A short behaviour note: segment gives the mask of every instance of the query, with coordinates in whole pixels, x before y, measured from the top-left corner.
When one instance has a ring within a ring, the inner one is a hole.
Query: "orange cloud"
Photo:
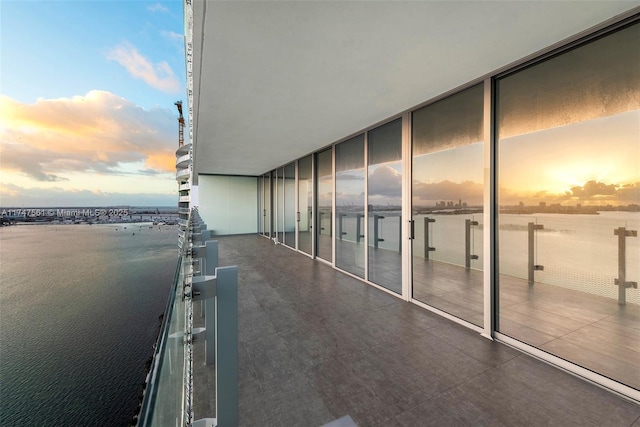
[[[158,170],[173,171],[175,170],[176,161],[176,157],[174,153],[162,152],[164,153],[150,154],[145,161],[145,165],[152,169]]]
[[[92,91],[83,96],[46,100],[40,99],[33,104],[24,104],[0,95],[0,154],[2,158],[2,169],[20,172],[38,181],[63,181],[65,172],[80,172],[84,171],[114,174],[131,173],[131,167],[122,168],[127,165],[144,163],[146,168],[141,174],[172,172],[175,168],[176,128],[176,119],[171,109],[158,109],[146,110],[125,99],[104,91]]]

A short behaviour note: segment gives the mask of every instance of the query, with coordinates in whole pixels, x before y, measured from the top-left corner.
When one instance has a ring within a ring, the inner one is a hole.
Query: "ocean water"
[[[152,226],[148,223],[119,225],[20,225],[0,228],[0,426],[34,425],[69,426],[127,426],[135,415],[145,377],[145,362],[151,356],[177,264],[177,228],[168,226]]]

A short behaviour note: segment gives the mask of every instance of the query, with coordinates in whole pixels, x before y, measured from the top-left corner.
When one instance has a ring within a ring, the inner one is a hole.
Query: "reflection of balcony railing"
[[[626,280],[626,237],[637,237],[638,234],[637,230],[627,230],[626,227],[619,227],[614,230],[614,235],[618,236],[618,278],[614,279],[614,283],[618,288],[618,303],[623,305],[626,304],[626,289],[631,288],[638,289],[638,283]]]

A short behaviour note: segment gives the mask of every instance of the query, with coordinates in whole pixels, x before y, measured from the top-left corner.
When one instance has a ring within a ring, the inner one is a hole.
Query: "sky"
[[[177,206],[177,185],[175,179],[175,152],[178,147],[178,113],[174,103],[181,99],[186,106],[184,39],[182,1],[105,0],[59,1],[0,0],[0,207],[96,207],[121,205],[142,206]]]

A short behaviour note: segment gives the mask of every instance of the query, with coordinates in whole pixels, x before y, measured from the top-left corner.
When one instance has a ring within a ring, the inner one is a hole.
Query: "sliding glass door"
[[[640,292],[633,284],[640,276],[640,211],[640,24],[635,24],[497,80],[497,114],[499,213],[499,271],[497,330],[501,333],[640,390]]]
[[[365,235],[363,231],[365,179],[364,174],[364,135],[360,135],[335,146],[336,166],[335,165],[336,193],[336,266],[344,270],[363,278],[365,265],[364,250]]]
[[[483,277],[482,273],[483,257],[482,249],[484,173],[483,154],[483,85],[480,84],[412,112],[412,218],[414,226],[412,298],[479,326],[483,326]]]
[[[328,149],[316,154],[316,204],[317,208],[315,237],[316,235],[316,256],[332,263],[333,257],[332,226],[333,212],[333,188],[332,149]]]
[[[296,196],[295,183],[295,162],[287,164],[283,169],[284,213],[284,235],[283,240],[284,244],[294,249],[296,245],[295,237],[296,215],[296,205],[295,200]]]
[[[298,161],[298,204],[296,213],[298,225],[298,249],[312,256],[313,204],[313,190],[312,167],[312,155],[303,158]]]
[[[367,195],[368,217],[368,280],[400,294],[402,293],[402,208],[402,119],[397,119],[389,123],[369,131],[367,135]]]

